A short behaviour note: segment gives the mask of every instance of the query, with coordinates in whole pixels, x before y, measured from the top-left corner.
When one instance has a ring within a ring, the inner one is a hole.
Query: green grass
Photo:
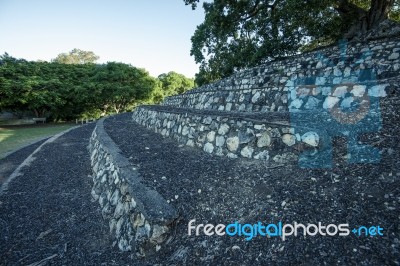
[[[10,126],[0,126],[0,159],[6,156],[10,152],[24,146],[34,142],[42,138],[49,137],[75,126],[74,124],[40,124],[36,125]]]

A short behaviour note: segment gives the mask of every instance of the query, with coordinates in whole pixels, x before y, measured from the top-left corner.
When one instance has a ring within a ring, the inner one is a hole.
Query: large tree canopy
[[[286,56],[296,53],[307,45],[311,47],[328,44],[344,37],[348,39],[361,38],[389,18],[399,20],[399,0],[215,0],[211,2],[204,2],[205,19],[203,23],[198,26],[192,38],[192,44],[191,53],[194,57],[196,62],[201,64],[199,72],[196,76],[196,84],[201,85],[232,74],[236,70],[256,65],[270,59]],[[198,0],[184,0],[186,4],[196,8]]]
[[[189,79],[182,75],[174,72],[161,75],[157,78],[151,77],[147,71],[124,63],[110,62],[106,64],[69,64],[57,62],[37,62],[14,58],[6,53],[0,56],[0,111],[6,110],[21,115],[27,112],[31,112],[38,117],[48,117],[55,120],[67,120],[77,118],[93,118],[112,113],[117,113],[130,110],[135,106],[144,102],[150,103],[162,101],[164,97],[184,92],[194,86],[193,79]]]

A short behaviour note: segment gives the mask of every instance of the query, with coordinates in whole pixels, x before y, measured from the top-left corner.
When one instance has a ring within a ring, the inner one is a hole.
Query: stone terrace
[[[174,138],[181,144],[200,148],[209,153],[232,158],[242,157],[265,160],[271,163],[283,164],[297,161],[299,157],[311,162],[317,156],[323,155],[319,162],[330,158],[332,137],[348,135],[349,130],[355,134],[351,139],[355,139],[361,134],[379,131],[382,122],[380,109],[391,108],[397,104],[399,95],[400,39],[393,39],[366,43],[348,44],[344,43],[337,47],[332,47],[280,61],[276,61],[237,73],[227,78],[166,99],[161,106],[142,106],[133,113],[133,120],[165,136]],[[355,149],[366,151],[353,141],[350,145]]]

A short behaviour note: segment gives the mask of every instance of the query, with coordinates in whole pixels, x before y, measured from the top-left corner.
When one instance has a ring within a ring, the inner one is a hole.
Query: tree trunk
[[[36,117],[38,118],[39,116],[39,112],[36,108],[32,110],[34,111],[32,112],[34,112]]]
[[[353,39],[364,39],[369,32],[377,28],[379,24],[388,19],[389,13],[394,4],[394,0],[372,0],[371,7],[369,11],[364,10],[356,5],[351,3],[346,0],[339,0],[338,6],[336,9],[339,13],[345,26],[346,26],[343,36],[346,39],[352,40]]]
[[[370,30],[374,28],[380,24],[382,22],[387,19],[390,11],[394,4],[394,0],[373,0],[371,4],[371,7],[368,13],[368,30]]]

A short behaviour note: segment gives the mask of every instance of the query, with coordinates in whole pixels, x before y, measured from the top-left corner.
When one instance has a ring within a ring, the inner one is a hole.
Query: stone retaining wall
[[[166,137],[172,137],[180,143],[188,146],[201,148],[207,153],[234,158],[242,157],[263,160],[278,163],[284,163],[297,160],[297,156],[299,149],[322,149],[319,134],[310,130],[302,133],[298,134],[293,126],[289,125],[288,117],[282,118],[283,119],[263,117],[259,119],[229,116],[222,113],[218,114],[209,114],[173,111],[164,110],[150,107],[143,106],[136,109],[132,117],[134,121]]]
[[[335,93],[336,88],[344,84],[353,84],[371,88],[375,92],[380,93],[385,87],[377,88],[373,86],[390,83],[390,79],[397,76],[400,68],[400,39],[383,40],[366,43],[349,44],[341,47],[332,47],[278,61],[273,62],[236,73],[228,78],[197,88],[180,95],[168,97],[162,105],[170,105],[178,107],[248,112],[262,112],[287,111],[290,104],[297,99],[289,97],[297,92],[292,92],[294,87],[299,85],[315,87],[314,92],[320,96],[318,102],[314,100],[309,104],[296,101],[293,106],[297,109],[309,109],[319,104],[323,105],[326,98]],[[377,85],[376,80],[381,80]]]
[[[134,251],[140,256],[144,256],[149,255],[159,250],[169,231],[172,223],[177,217],[177,212],[157,192],[146,187],[141,182],[141,178],[138,172],[121,153],[119,149],[103,129],[103,120],[100,120],[92,134],[89,147],[93,172],[93,181],[92,196],[94,200],[98,201],[101,207],[103,218],[109,220],[110,232],[115,238],[116,243],[121,251]]]
[[[375,151],[357,141],[361,135],[378,132],[382,127],[381,105],[388,102],[399,102],[400,80],[400,38],[389,40],[379,40],[366,43],[352,43],[337,47],[332,47],[270,63],[239,72],[225,79],[194,89],[183,94],[167,98],[162,104],[164,108],[144,107],[138,108],[133,115],[133,120],[165,136],[171,137],[186,145],[198,147],[209,153],[235,158],[241,157],[266,160],[271,162],[282,163],[309,158],[308,162],[318,161],[318,168],[325,161],[330,163],[332,154],[332,137],[345,137],[349,139],[348,149],[353,157],[353,162],[365,162],[367,157],[374,157]],[[286,114],[287,118],[281,123],[276,123],[271,114]],[[246,117],[252,114],[259,114],[257,122]],[[239,118],[232,117],[231,113],[245,114]]]

